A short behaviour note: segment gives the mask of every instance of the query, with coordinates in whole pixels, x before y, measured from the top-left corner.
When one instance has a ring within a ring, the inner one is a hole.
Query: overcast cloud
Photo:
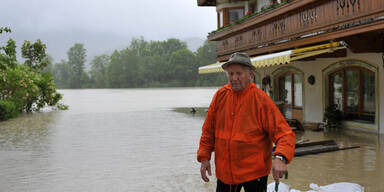
[[[52,0],[2,0],[0,4],[0,27],[10,27],[12,30],[12,34],[0,36],[0,44],[3,45],[6,40],[10,37],[17,41],[19,48],[24,40],[34,41],[40,39],[47,44],[49,54],[53,57],[56,63],[61,59],[66,59],[66,51],[75,43],[83,43],[88,51],[88,61],[94,56],[104,53],[109,53],[114,50],[123,48],[128,46],[131,39],[135,37],[138,38],[142,36],[147,40],[165,40],[169,38],[178,38],[182,40],[187,40],[191,45],[205,39],[208,32],[216,28],[216,15],[215,8],[197,7],[197,0],[77,0],[68,0],[64,1]]]

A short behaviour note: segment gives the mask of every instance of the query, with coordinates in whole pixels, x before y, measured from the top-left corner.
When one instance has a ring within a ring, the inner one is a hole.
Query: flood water
[[[211,178],[211,182],[204,184],[200,178],[199,165],[196,160],[196,156],[203,118],[199,116],[175,112],[171,109],[178,107],[207,107],[217,88],[176,88],[170,89],[59,90],[64,94],[64,102],[71,107],[66,111],[49,111],[24,115],[6,122],[0,122],[0,191],[22,192],[26,191],[53,192],[82,191],[86,192],[123,191],[167,191],[178,192],[182,191],[211,192],[215,191],[215,179]],[[298,135],[298,139],[308,139],[315,141],[332,138],[342,146],[360,146],[360,148],[295,158],[289,166],[289,179],[282,181],[300,190],[309,190],[309,183],[323,185],[339,182],[353,182],[364,186],[367,191],[384,191],[384,136],[350,131],[328,133],[307,131],[303,134]]]

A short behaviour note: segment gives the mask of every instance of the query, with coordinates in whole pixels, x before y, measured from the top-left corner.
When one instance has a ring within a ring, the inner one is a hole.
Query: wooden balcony
[[[384,30],[384,0],[292,0],[291,2],[283,5],[261,15],[250,18],[242,23],[233,25],[220,31],[209,34],[208,39],[212,41],[217,41],[217,60],[222,61],[227,60],[230,54],[237,51],[241,51],[246,52],[251,55],[257,55],[274,52],[301,46],[313,44],[326,41],[336,40],[355,35],[360,34],[377,31]]]

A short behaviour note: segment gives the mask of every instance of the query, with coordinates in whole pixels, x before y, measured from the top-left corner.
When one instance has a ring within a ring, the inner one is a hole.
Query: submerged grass
[[[207,113],[208,108],[206,107],[192,107],[194,108],[196,112],[195,113],[191,112],[192,110],[192,108],[190,107],[183,107],[181,108],[174,108],[173,111],[181,113],[184,113],[192,116],[196,116],[200,117],[205,118],[205,117]]]

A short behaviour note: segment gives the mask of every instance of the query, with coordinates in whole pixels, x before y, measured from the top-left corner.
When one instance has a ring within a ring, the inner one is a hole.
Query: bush
[[[0,81],[0,99],[12,101],[15,104],[17,111],[21,112],[25,111],[26,112],[38,111],[42,108],[46,106],[54,106],[61,100],[62,96],[61,94],[56,92],[55,84],[54,84],[52,75],[48,73],[40,73],[33,70],[30,67],[22,65],[18,65],[13,68],[8,68],[0,73],[1,76]]]
[[[0,120],[6,120],[13,117],[16,117],[19,112],[27,112],[38,111],[47,105],[50,106],[56,106],[62,97],[62,95],[56,92],[56,89],[52,75],[43,70],[50,62],[45,51],[46,45],[39,40],[33,44],[26,40],[22,48],[22,57],[26,59],[25,65],[19,65],[17,61],[16,50],[16,42],[10,38],[5,46],[0,46]],[[0,27],[0,35],[3,31],[10,32],[9,28],[4,28]],[[64,106],[60,106],[60,108],[65,108]]]
[[[4,76],[0,81],[2,88],[0,85],[0,94],[3,95],[1,99],[6,100],[12,101],[16,106],[19,112],[25,111],[31,113],[33,104],[38,100],[40,91],[37,82],[41,79],[40,75],[36,72],[29,69],[29,67],[18,65],[13,68],[7,68],[2,75]]]
[[[0,100],[0,121],[4,121],[9,119],[12,118],[17,117],[18,113],[17,107],[16,106],[13,102],[5,100]]]

